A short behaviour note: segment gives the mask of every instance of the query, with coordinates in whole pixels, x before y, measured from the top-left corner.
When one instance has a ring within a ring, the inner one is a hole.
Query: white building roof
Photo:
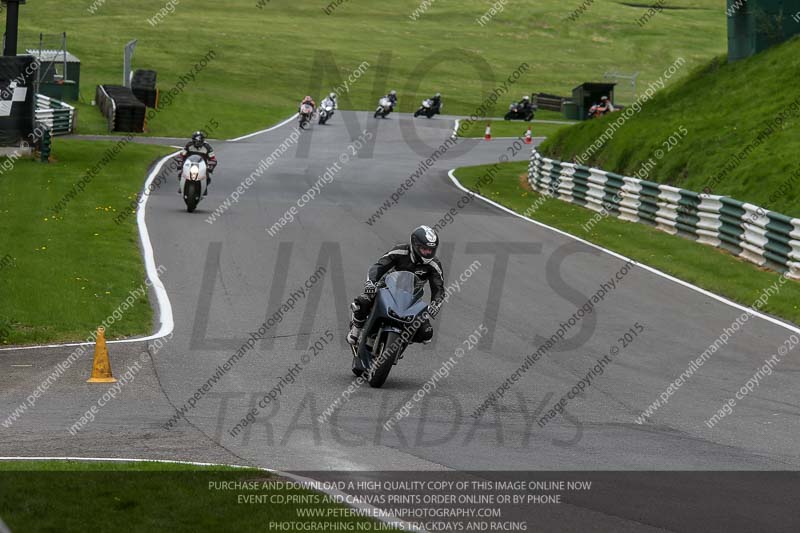
[[[64,62],[64,56],[66,53],[66,61],[70,63],[80,63],[80,60],[75,56],[67,51],[50,49],[42,49],[41,51],[38,49],[27,49],[26,53],[38,58],[40,62]]]

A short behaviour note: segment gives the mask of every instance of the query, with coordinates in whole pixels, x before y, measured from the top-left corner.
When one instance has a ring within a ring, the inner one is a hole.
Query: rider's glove
[[[377,287],[374,282],[368,279],[365,283],[364,288],[364,294],[366,295],[370,295],[370,296],[375,294],[377,290]]]
[[[432,319],[436,317],[440,310],[440,306],[435,303],[431,303],[427,308],[427,312],[428,314]]]

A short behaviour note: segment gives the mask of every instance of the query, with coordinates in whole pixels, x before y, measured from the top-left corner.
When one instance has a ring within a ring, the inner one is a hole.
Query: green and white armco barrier
[[[528,180],[532,188],[538,192],[628,221],[645,223],[671,234],[677,234],[723,249],[760,266],[787,273],[788,278],[800,279],[800,219],[793,218],[724,196],[704,194],[571,163],[545,158],[534,149],[529,167]],[[593,227],[600,219],[583,226]]]
[[[53,135],[68,134],[73,132],[76,120],[76,111],[74,107],[58,100],[53,99],[41,94],[37,94],[35,116],[37,122],[47,127]]]

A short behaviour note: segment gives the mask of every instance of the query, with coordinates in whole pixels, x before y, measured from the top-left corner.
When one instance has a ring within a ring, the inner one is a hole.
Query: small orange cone
[[[529,125],[527,131],[525,135],[525,141],[524,139],[525,144],[532,144],[532,137],[531,128]]]
[[[485,135],[484,139],[487,141],[491,140],[491,130],[490,123],[487,123],[487,125],[485,131]]]
[[[104,329],[101,325],[97,330],[95,353],[93,363],[92,376],[86,381],[89,383],[110,383],[118,381],[112,375],[110,363],[104,333]]]

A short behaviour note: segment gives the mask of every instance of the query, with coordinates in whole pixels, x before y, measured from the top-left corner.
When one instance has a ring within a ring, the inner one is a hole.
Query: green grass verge
[[[90,142],[56,139],[53,145],[54,162],[46,165],[30,159],[18,159],[12,171],[0,175],[0,256],[8,255],[14,260],[0,272],[0,344],[20,344],[84,339],[128,297],[130,291],[139,288],[146,279],[139,250],[136,217],[131,215],[118,224],[113,221],[119,212],[130,209],[130,204],[142,187],[148,164],[172,150],[165,147],[128,143],[56,216],[52,210],[91,167],[102,160],[107,149],[116,146],[114,142]],[[146,294],[136,300],[106,334],[111,338],[142,334],[152,329],[152,311]]]
[[[498,101],[492,117],[504,113],[510,101],[535,91],[566,94],[583,81],[600,81],[605,71],[639,72],[639,86],[645,86],[679,55],[694,65],[726,50],[726,28],[723,8],[717,0],[677,0],[669,4],[680,9],[663,10],[642,29],[636,20],[647,12],[649,5],[618,1],[596,2],[575,21],[567,19],[583,0],[519,0],[482,26],[476,21],[492,6],[484,0],[434,3],[414,21],[412,14],[421,6],[420,0],[397,0],[390,7],[378,2],[343,2],[328,15],[324,11],[329,1],[291,2],[272,0],[259,9],[256,0],[231,0],[203,3],[202,9],[185,0],[153,26],[149,21],[166,5],[164,0],[101,3],[88,0],[41,0],[21,7],[21,48],[37,46],[39,33],[52,34],[67,32],[69,50],[82,60],[79,128],[82,133],[105,133],[106,125],[97,108],[90,107],[98,83],[120,84],[124,44],[138,38],[133,67],[157,70],[159,88],[167,90],[211,49],[217,56],[184,90],[172,105],[147,124],[152,135],[183,136],[214,119],[221,124],[214,137],[227,138],[253,131],[293,113],[304,93],[318,97],[333,87],[332,69],[344,80],[366,60],[370,66],[342,101],[344,108],[374,109],[377,93],[396,87],[400,98],[400,110],[414,112],[422,98],[441,90],[447,113],[468,116],[480,105],[486,93],[480,77],[492,69],[495,86],[505,80],[523,60],[532,66]],[[483,59],[479,65],[465,62],[465,54]],[[410,93],[419,81],[419,94]],[[87,10],[100,3],[94,15]]]
[[[646,179],[701,192],[708,187],[715,194],[725,195],[795,217],[800,217],[800,164],[796,156],[800,151],[800,99],[796,90],[786,90],[797,85],[797,73],[800,69],[800,37],[747,59],[729,65],[724,58],[715,59],[680,82],[660,92],[614,134],[613,138],[588,160],[588,164],[625,175],[632,175],[661,148],[666,153]],[[620,114],[612,112],[609,116],[564,129],[541,145],[542,154],[558,159],[571,161],[573,156],[582,154]],[[672,147],[662,144],[682,128],[688,133]],[[783,120],[768,134],[769,123],[783,114]]]
[[[375,530],[373,520],[359,516],[345,516],[318,518],[299,517],[298,509],[319,509],[347,513],[345,506],[322,494],[302,489],[282,487],[262,488],[264,483],[276,482],[276,478],[267,472],[254,469],[241,469],[157,463],[106,463],[71,461],[20,461],[16,462],[0,462],[0,515],[12,531],[161,531],[182,532],[213,531],[271,531],[270,523],[318,521],[320,530],[335,531]],[[221,484],[233,482],[259,483],[256,490],[222,488]],[[239,502],[239,496],[266,496],[268,501],[256,503]],[[270,503],[270,496],[299,497],[292,503]],[[367,524],[359,530],[357,524]]]
[[[767,287],[779,280],[779,274],[764,270],[717,249],[659,231],[648,225],[623,221],[612,216],[605,218],[587,232],[581,227],[595,215],[594,211],[555,199],[548,199],[529,217],[619,253],[744,305],[751,306]],[[522,214],[540,198],[540,194],[522,188],[521,177],[527,173],[527,162],[501,164],[501,171],[490,185],[481,188],[481,194]],[[765,312],[800,324],[800,283],[790,281],[760,309]],[[475,190],[475,184],[491,165],[456,169],[455,175],[465,187]]]

